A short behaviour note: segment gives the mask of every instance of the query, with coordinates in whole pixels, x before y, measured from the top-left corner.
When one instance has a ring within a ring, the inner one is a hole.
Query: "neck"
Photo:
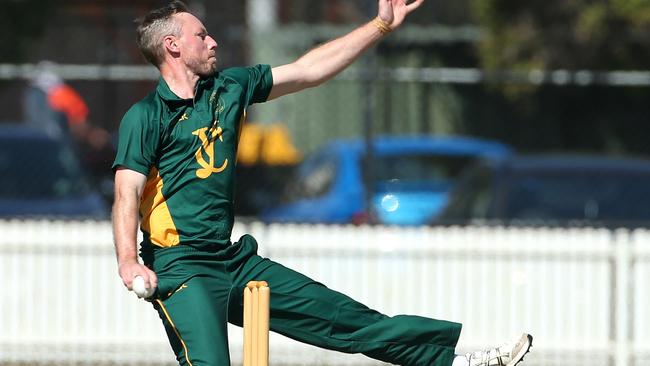
[[[161,75],[169,87],[172,92],[182,99],[190,99],[194,97],[195,89],[200,77],[186,68],[177,67],[177,65],[163,64],[160,68]]]

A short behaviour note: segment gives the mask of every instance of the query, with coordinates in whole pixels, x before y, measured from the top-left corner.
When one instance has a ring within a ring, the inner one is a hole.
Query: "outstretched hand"
[[[415,0],[407,4],[407,0],[378,0],[378,17],[389,25],[393,29],[399,27],[402,23],[407,15],[419,7],[425,0]]]

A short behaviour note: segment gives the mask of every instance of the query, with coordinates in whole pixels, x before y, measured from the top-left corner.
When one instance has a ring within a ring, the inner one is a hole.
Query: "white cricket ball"
[[[145,286],[144,278],[140,276],[136,276],[133,280],[132,285],[133,292],[140,298],[147,298],[151,296],[155,292],[155,288],[148,288],[148,290]]]

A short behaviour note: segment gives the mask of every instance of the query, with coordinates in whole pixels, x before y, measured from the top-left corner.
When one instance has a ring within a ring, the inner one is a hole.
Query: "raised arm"
[[[273,87],[269,96],[269,100],[307,88],[319,85],[328,80],[343,70],[353,62],[367,49],[372,46],[384,36],[401,25],[407,15],[419,7],[425,0],[416,0],[409,3],[405,0],[378,0],[378,16],[372,21],[341,37],[328,42],[308,52],[293,63],[280,66],[272,69],[273,81]]]
[[[119,167],[115,175],[115,195],[113,209],[113,225],[114,241],[118,265],[119,274],[125,286],[130,290],[132,289],[132,281],[138,275],[143,277],[148,288],[155,288],[157,284],[157,278],[156,274],[138,261],[137,246],[137,234],[139,218],[138,209],[141,197],[146,180],[146,176],[135,171]]]

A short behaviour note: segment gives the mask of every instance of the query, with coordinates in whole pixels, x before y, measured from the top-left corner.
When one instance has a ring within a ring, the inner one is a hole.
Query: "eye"
[[[203,31],[200,32],[196,34],[196,35],[202,39],[203,41],[208,36],[207,32]]]

